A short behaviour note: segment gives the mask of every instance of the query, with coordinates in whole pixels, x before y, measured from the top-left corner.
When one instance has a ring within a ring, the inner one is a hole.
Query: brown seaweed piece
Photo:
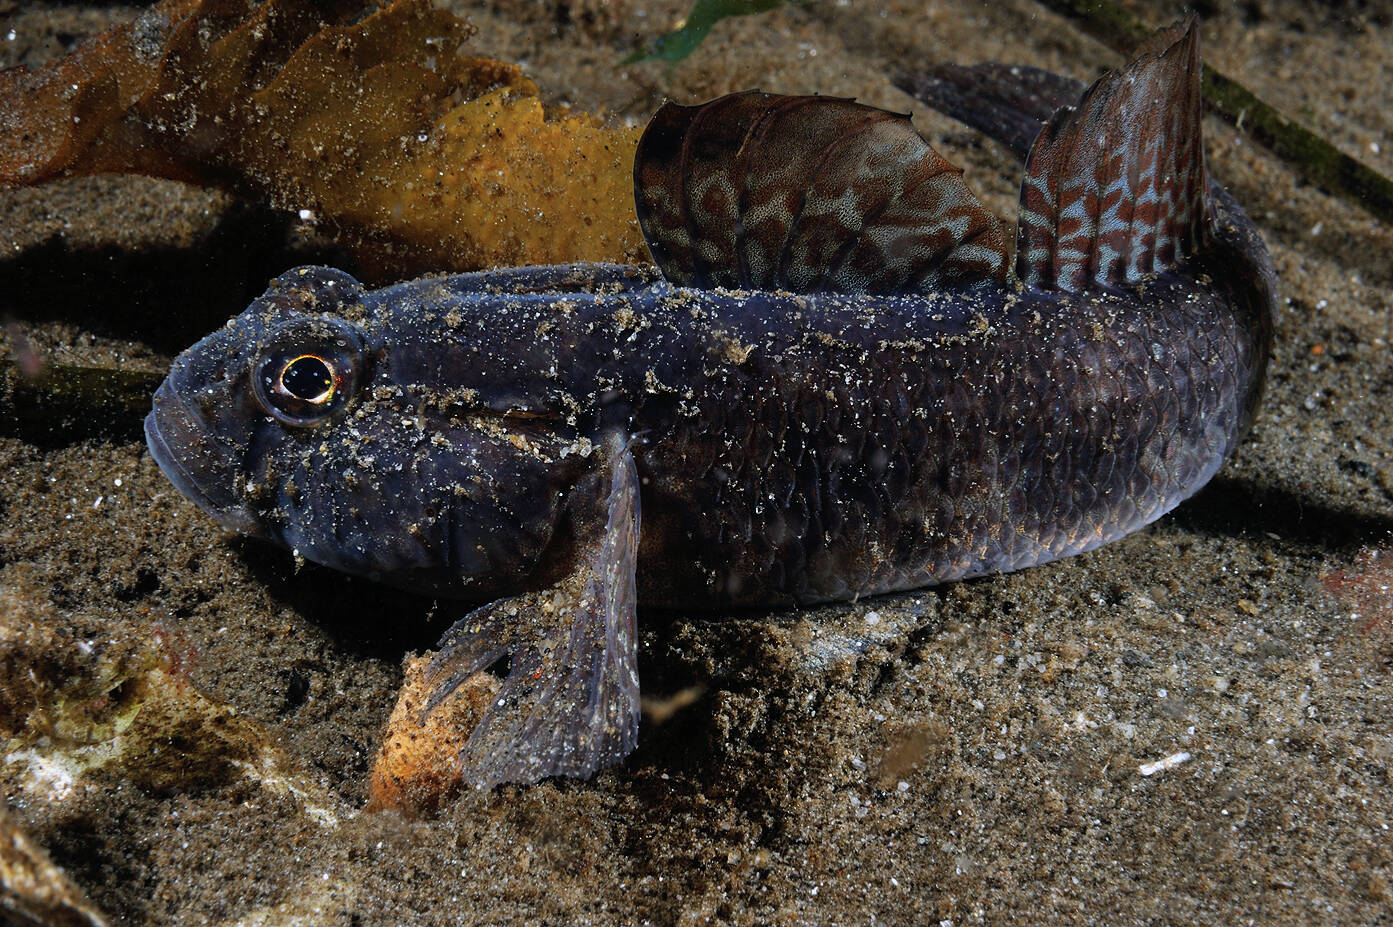
[[[163,0],[126,26],[109,31],[41,70],[7,69],[0,79],[0,185],[30,185],[61,177],[114,172],[140,173],[262,194],[281,207],[309,210],[340,234],[372,277],[511,264],[638,259],[643,247],[629,204],[629,171],[637,130],[603,128],[590,118],[545,119],[533,85],[515,65],[458,54],[473,27],[423,0],[397,0],[354,23],[347,21],[361,3],[272,0],[250,7],[238,0]]]

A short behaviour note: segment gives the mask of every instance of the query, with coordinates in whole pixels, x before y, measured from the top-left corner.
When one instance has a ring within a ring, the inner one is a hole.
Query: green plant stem
[[[129,437],[139,431],[141,421],[150,408],[152,394],[162,380],[162,374],[100,367],[49,364],[36,376],[27,376],[13,361],[0,361],[0,423],[0,432],[16,433],[26,437]]]

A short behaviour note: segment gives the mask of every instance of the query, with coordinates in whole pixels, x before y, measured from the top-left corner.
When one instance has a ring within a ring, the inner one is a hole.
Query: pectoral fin
[[[429,671],[434,692],[425,712],[440,704],[466,678],[509,656],[509,673],[492,704],[464,746],[460,757],[464,781],[482,789],[504,782],[530,783],[551,776],[585,777],[626,757],[636,745],[639,715],[635,619],[635,570],[639,537],[639,484],[632,454],[622,441],[614,440],[604,467],[576,486],[572,508],[575,558],[573,570],[554,586],[490,604],[469,614],[446,633]]]

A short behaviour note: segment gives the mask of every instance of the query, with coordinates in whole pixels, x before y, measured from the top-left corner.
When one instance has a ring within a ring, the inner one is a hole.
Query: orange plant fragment
[[[638,133],[603,129],[580,117],[546,122],[538,99],[497,90],[448,112],[437,125],[428,149],[416,163],[433,167],[434,179],[386,188],[378,209],[400,210],[403,227],[415,230],[448,218],[458,232],[442,239],[435,264],[537,264],[576,260],[609,260],[633,262],[645,254],[634,219],[631,167]],[[411,246],[420,254],[433,253],[431,240],[418,236]]]
[[[369,778],[368,811],[396,810],[410,817],[436,809],[444,800],[464,787],[458,758],[475,726],[498,693],[500,680],[484,672],[468,678],[428,715],[423,712],[432,692],[428,670],[433,653],[407,659],[404,682]]]
[[[533,84],[514,65],[458,54],[473,30],[466,22],[421,0],[396,0],[354,23],[360,3],[301,0],[162,0],[129,25],[105,33],[40,71],[0,71],[0,185],[33,184],[60,177],[126,171],[221,186],[264,196],[279,207],[310,210],[353,250],[367,276],[386,277],[510,264],[639,260],[644,253],[631,202],[630,170],[638,129],[606,129],[587,117],[545,118]]]

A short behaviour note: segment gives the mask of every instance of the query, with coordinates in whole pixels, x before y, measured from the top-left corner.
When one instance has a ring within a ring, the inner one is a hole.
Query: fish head
[[[150,454],[174,486],[224,527],[242,534],[264,535],[259,518],[247,499],[245,466],[252,447],[272,443],[278,425],[310,426],[340,410],[357,388],[363,360],[361,330],[343,319],[313,313],[320,302],[338,304],[362,295],[362,288],[351,276],[323,268],[299,268],[272,282],[267,292],[236,317],[183,352],[157,390],[143,426]],[[297,349],[295,358],[284,356],[291,347]]]
[[[415,375],[404,380],[393,360],[393,326],[355,279],[340,271],[313,266],[287,272],[235,319],[183,352],[156,393],[144,426],[151,455],[175,487],[226,528],[283,546],[306,560],[421,592],[480,598],[517,585],[533,573],[563,516],[565,497],[584,467],[558,450],[565,437],[551,432],[543,415],[506,416],[433,391]]]

